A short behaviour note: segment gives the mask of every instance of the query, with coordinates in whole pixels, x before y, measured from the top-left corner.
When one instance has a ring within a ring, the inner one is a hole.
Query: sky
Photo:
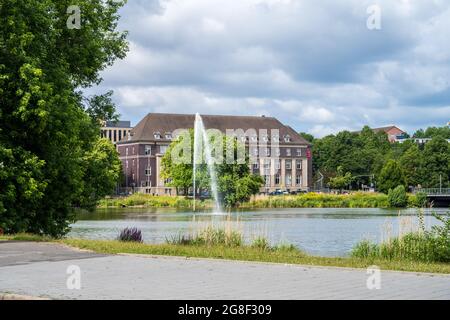
[[[147,114],[153,112],[272,116],[300,131],[307,132],[319,137],[345,130],[356,130],[365,125],[376,127],[394,124],[411,133],[420,128],[445,125],[450,119],[450,0],[319,0],[130,0],[121,11],[120,29],[129,31],[130,51],[124,60],[119,61],[102,73],[103,83],[98,87],[89,90],[88,94],[102,93],[114,89],[114,99],[123,120],[131,120],[134,125]]]

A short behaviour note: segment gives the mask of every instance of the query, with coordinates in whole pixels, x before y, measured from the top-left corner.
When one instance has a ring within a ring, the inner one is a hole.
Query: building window
[[[172,134],[170,132],[166,132],[165,134],[165,138],[168,140],[171,140],[172,138]]]
[[[290,157],[291,155],[291,150],[292,149],[288,148],[286,150],[286,156]]]
[[[297,149],[296,152],[297,152],[297,156],[299,157],[303,156],[302,155],[301,149]]]
[[[298,159],[296,161],[296,168],[297,170],[301,170],[302,168],[302,161]]]
[[[135,153],[135,147],[133,147],[132,150],[132,155],[136,154]]]
[[[129,163],[127,159],[126,161],[126,167],[128,170],[129,167]]]
[[[151,155],[151,151],[152,149],[150,145],[146,145],[145,148],[145,155]]]
[[[270,186],[270,175],[266,175],[264,176],[265,184],[266,186]]]
[[[281,175],[277,174],[275,176],[275,185],[279,185],[280,183],[280,176]]]
[[[117,133],[115,129],[113,132],[113,137],[115,143],[117,140]]]
[[[122,140],[122,132],[120,129],[118,132],[118,139],[119,141]]]
[[[161,136],[160,132],[154,132],[154,138],[157,139],[161,139]]]
[[[292,178],[291,174],[286,174],[286,186],[291,186],[292,182]]]
[[[272,137],[272,141],[277,142],[279,142],[279,136],[277,135],[273,135]]]
[[[280,170],[281,168],[281,162],[278,158],[275,162],[275,166],[276,170]]]
[[[135,165],[135,160],[133,158],[132,163],[133,168]]]
[[[151,167],[147,167],[145,170],[145,175],[147,176],[151,176],[152,174],[152,172]]]
[[[290,135],[286,134],[288,135],[285,135],[284,140],[286,142],[290,142],[291,140],[291,139]]]
[[[258,140],[256,135],[254,135],[251,137],[251,141],[256,142]]]
[[[298,174],[296,176],[296,184],[297,186],[301,186],[302,184],[302,175]]]
[[[254,170],[258,170],[259,168],[259,164],[260,163],[257,162],[253,163],[253,168]]]
[[[263,135],[262,139],[264,143],[265,142],[268,142],[269,138],[268,135]]]
[[[126,156],[130,155],[129,154],[129,150],[127,146],[126,151]]]
[[[271,162],[270,159],[265,159],[264,162],[264,174],[266,175],[270,175],[271,166]]]
[[[160,148],[160,154],[165,154],[167,151],[168,146],[164,145],[161,145]]]
[[[280,148],[276,148],[276,151],[275,152],[277,157],[279,157],[281,155]]]
[[[257,157],[259,153],[258,150],[258,148],[256,147],[254,148],[253,149],[253,155]]]
[[[265,148],[265,154],[266,156],[270,156],[270,148]]]
[[[292,161],[290,160],[286,160],[285,163],[285,169],[287,170],[291,170],[292,168]]]

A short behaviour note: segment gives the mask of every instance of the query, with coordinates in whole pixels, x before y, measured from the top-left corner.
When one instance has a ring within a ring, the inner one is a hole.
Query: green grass
[[[95,252],[107,254],[114,254],[123,253],[156,255],[190,257],[208,258],[249,261],[295,264],[317,266],[325,266],[359,268],[366,268],[375,264],[382,269],[387,270],[409,271],[420,272],[443,273],[450,274],[450,264],[442,263],[432,263],[376,259],[372,259],[329,257],[323,257],[311,256],[289,246],[281,246],[280,249],[264,249],[254,246],[248,246],[232,247],[220,245],[211,246],[199,245],[184,245],[162,244],[154,245],[150,244],[130,243],[126,243],[115,241],[106,241],[75,239],[66,239],[59,241],[65,244],[77,248],[91,250]]]
[[[312,193],[295,195],[259,197],[255,200],[240,204],[238,208],[248,209],[261,208],[389,208],[388,195],[377,193],[357,192],[350,194],[324,194]],[[144,194],[133,194],[133,195],[121,198],[112,198],[104,199],[99,202],[98,207],[102,208],[115,207],[144,207],[193,209],[193,201],[184,197],[155,196]],[[197,201],[196,205],[198,209],[210,209],[215,206],[211,200]],[[418,202],[415,195],[408,194],[408,207],[416,207]]]
[[[189,245],[175,244],[151,244],[127,242],[79,239],[60,239],[51,242],[64,244],[76,248],[90,250],[98,253],[109,254],[117,254],[121,253],[188,257],[221,259],[247,261],[293,264],[315,266],[363,268],[375,265],[385,270],[439,273],[450,274],[450,263],[436,263],[395,259],[389,260],[376,257],[359,258],[355,257],[321,257],[308,255],[291,245],[281,244],[275,247],[269,247],[261,240],[255,240],[253,244],[237,246],[188,244]],[[0,236],[0,240],[45,241],[50,239],[37,236],[20,234],[12,236]]]

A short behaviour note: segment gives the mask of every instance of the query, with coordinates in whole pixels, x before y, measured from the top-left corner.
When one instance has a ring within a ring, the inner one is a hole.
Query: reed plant
[[[428,262],[437,262],[450,263],[450,212],[445,215],[432,214],[435,218],[439,220],[440,224],[432,226],[430,230],[426,230],[422,220],[420,218],[423,213],[419,213],[419,229],[416,231],[412,231],[405,233],[399,232],[399,236],[385,240],[379,244],[372,243],[371,241],[365,240],[357,244],[352,251],[352,257],[361,258],[395,260],[401,260]]]

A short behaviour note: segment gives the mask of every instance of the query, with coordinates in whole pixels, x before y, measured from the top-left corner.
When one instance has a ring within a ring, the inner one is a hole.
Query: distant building
[[[237,130],[241,129],[245,132],[256,130],[255,132],[267,131],[267,134],[260,135],[246,134],[240,138],[246,147],[246,152],[254,157],[254,162],[249,164],[249,170],[255,174],[261,175],[265,181],[265,185],[261,188],[261,192],[271,192],[277,190],[293,191],[310,189],[312,182],[312,158],[311,145],[292,128],[283,124],[273,117],[204,115],[202,117],[206,129],[216,129],[224,133],[228,130]],[[166,181],[161,177],[161,160],[169,145],[175,137],[174,132],[179,129],[194,128],[195,114],[164,114],[152,113],[143,118],[131,131],[128,139],[122,139],[117,145],[125,176],[124,186],[128,192],[132,189],[143,193],[175,195],[177,190],[168,186]],[[257,142],[259,147],[254,147],[253,141]],[[263,141],[265,147],[260,146]]]
[[[391,126],[382,127],[376,128],[371,128],[373,132],[377,133],[382,132],[386,133],[388,137],[389,142],[392,143],[397,142],[397,141],[406,139],[408,135],[407,134],[406,132],[393,125]],[[357,131],[354,133],[359,133],[362,131]]]
[[[113,144],[115,144],[123,139],[127,137],[132,129],[130,121],[119,121],[115,122],[109,121],[105,121],[101,129],[101,134],[102,138],[106,138],[110,140]]]

